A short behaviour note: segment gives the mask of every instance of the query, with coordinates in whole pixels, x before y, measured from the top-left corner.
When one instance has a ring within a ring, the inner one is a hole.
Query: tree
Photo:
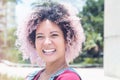
[[[87,0],[86,3],[86,4],[83,8],[82,12],[81,12],[77,15],[82,18],[81,21],[85,32],[86,38],[86,40],[84,44],[83,51],[85,53],[80,56],[84,56],[82,55],[92,58],[98,58],[102,55],[100,54],[103,53],[103,38],[104,40],[103,33],[103,27],[104,23],[102,22],[104,22],[103,18],[104,12],[104,0]],[[79,56],[78,58],[80,58]]]
[[[15,29],[14,28],[8,29],[7,24],[8,20],[7,22],[7,14],[8,16],[7,10],[9,7],[7,5],[8,2],[17,3],[21,1],[22,0],[0,0],[0,5],[1,3],[0,8],[0,59],[4,59],[2,58],[7,59],[11,59],[9,58],[13,59],[13,57],[13,56],[17,56],[15,54],[17,51],[12,47],[14,47],[15,37],[14,38],[13,34],[15,31]],[[13,50],[15,52],[12,52]],[[14,54],[12,55],[11,53],[12,53]],[[18,58],[16,57],[14,57],[14,58]],[[15,27],[14,25],[13,27]]]

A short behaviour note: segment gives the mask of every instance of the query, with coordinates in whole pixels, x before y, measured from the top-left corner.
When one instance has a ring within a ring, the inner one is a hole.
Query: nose
[[[52,43],[52,41],[48,38],[46,38],[44,42],[44,44],[48,45]]]

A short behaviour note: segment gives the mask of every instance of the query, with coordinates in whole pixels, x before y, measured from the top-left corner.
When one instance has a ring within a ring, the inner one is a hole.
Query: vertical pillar
[[[104,50],[104,65],[105,75],[106,75],[118,78],[119,80],[120,78],[120,0],[105,0],[105,14],[104,16],[105,20],[104,35],[104,45],[105,43]]]

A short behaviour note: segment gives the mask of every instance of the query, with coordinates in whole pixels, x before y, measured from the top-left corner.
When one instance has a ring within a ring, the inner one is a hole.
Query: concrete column
[[[104,39],[105,37],[104,42],[104,67],[105,75],[111,76],[116,78],[119,79],[120,79],[120,0],[105,0],[105,13],[104,17],[105,19],[104,34]]]

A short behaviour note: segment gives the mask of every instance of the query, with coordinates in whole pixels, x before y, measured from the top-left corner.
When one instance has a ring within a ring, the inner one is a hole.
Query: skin
[[[68,67],[65,59],[65,53],[66,41],[65,41],[63,33],[59,27],[59,26],[49,20],[43,20],[45,21],[41,22],[39,26],[37,27],[36,32],[36,36],[35,43],[36,49],[39,55],[46,63],[45,71],[48,73],[52,73],[51,74],[55,72],[57,70],[62,66],[65,65],[64,67]]]

